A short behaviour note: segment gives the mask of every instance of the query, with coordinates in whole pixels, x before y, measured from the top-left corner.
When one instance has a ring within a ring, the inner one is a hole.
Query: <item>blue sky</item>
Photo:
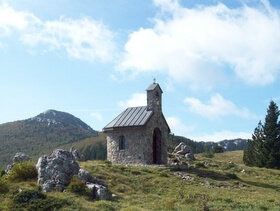
[[[279,86],[280,72],[280,5],[279,1],[255,0],[222,1],[200,0],[185,1],[167,0],[83,0],[79,1],[67,0],[32,1],[28,0],[0,0],[0,94],[1,98],[0,113],[0,124],[29,118],[49,109],[53,109],[71,113],[99,131],[117,115],[127,107],[146,105],[146,88],[156,79],[163,91],[163,112],[173,133],[199,141],[216,141],[235,138],[250,138],[259,120],[264,120],[269,102],[273,99],[280,106],[280,90]]]

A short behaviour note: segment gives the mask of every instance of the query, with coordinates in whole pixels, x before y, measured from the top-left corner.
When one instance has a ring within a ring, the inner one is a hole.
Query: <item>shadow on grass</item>
[[[231,173],[224,174],[218,173],[214,171],[203,169],[189,169],[184,172],[191,174],[194,174],[200,177],[205,178],[209,178],[214,180],[221,181],[235,180],[241,183],[245,184],[249,186],[253,186],[262,188],[271,189],[280,192],[280,186],[273,185],[259,182],[249,181],[241,179],[236,175],[234,174],[229,174]]]
[[[194,174],[200,177],[204,178],[208,178],[219,181],[226,181],[232,179],[236,179],[239,177],[232,175],[228,174],[226,175],[219,173],[218,173],[214,171],[202,169],[189,169],[185,171],[187,172],[186,173]]]
[[[280,192],[280,186],[273,185],[264,183],[249,181],[244,180],[240,179],[237,179],[241,182],[247,185],[258,187],[263,188],[270,189]]]

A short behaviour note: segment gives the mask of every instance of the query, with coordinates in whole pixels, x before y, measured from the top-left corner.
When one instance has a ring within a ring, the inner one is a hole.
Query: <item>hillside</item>
[[[68,113],[52,110],[48,110],[34,117],[24,120],[12,122],[0,125],[0,168],[4,168],[11,160],[15,153],[20,151],[30,155],[35,162],[42,155],[51,153],[52,150],[56,148],[68,149],[73,146],[78,149],[83,155],[85,160],[91,160],[95,159],[102,160],[106,160],[106,135],[93,130],[91,127],[79,119]],[[206,142],[197,142],[181,136],[170,135],[168,142],[168,151],[172,152],[177,145],[181,142],[186,143],[192,149],[193,153],[200,153],[204,151]],[[226,151],[242,150],[247,147],[247,142],[243,139],[236,139],[234,140],[224,140],[217,143],[211,142],[207,142],[212,149],[216,143]]]
[[[223,140],[216,143],[217,142],[201,142],[203,141],[197,142],[192,140],[181,136],[176,136],[170,135],[169,140],[168,151],[171,152],[174,148],[176,146],[181,142],[183,142],[187,144],[192,149],[193,153],[199,153],[204,152],[206,143],[209,144],[211,150],[214,146],[215,145],[217,144],[222,147],[224,151],[230,151],[243,150],[247,148],[247,140],[238,138],[238,139],[227,140]]]
[[[58,207],[62,210],[140,210],[215,210],[219,211],[230,210],[280,210],[280,204],[279,200],[280,194],[280,170],[275,170],[252,167],[245,166],[242,161],[243,151],[235,151],[216,154],[214,158],[210,159],[205,158],[200,155],[196,155],[197,160],[190,163],[189,168],[183,171],[176,167],[171,168],[148,166],[139,166],[113,165],[105,161],[95,161],[79,162],[80,166],[98,178],[102,179],[109,185],[109,189],[117,198],[107,201],[92,201],[88,194],[65,192],[51,192],[46,194],[47,198],[39,202],[41,211],[46,206]],[[9,192],[0,195],[0,210],[12,210],[14,205],[13,199],[19,187],[23,190],[37,190],[36,180],[31,181],[9,183]],[[26,203],[19,206],[29,208],[34,211],[35,201],[32,203]]]
[[[212,148],[215,144],[217,144],[223,148],[225,152],[226,151],[230,151],[243,150],[247,148],[247,140],[238,138],[239,139],[225,140],[219,141],[218,143],[212,142],[208,142]]]
[[[35,162],[42,155],[51,153],[52,150],[56,148],[60,148],[69,150],[72,146],[79,149],[85,160],[105,160],[107,155],[106,136],[104,133],[98,133],[85,123],[72,115],[67,113],[53,110],[48,110],[34,117],[25,120],[12,122],[0,125],[0,168],[4,168],[10,162],[15,153],[20,151],[30,155]],[[180,142],[186,143],[192,149],[193,153],[200,153],[204,151],[206,142],[197,142],[181,136],[169,135],[167,151],[171,153]],[[234,140],[225,140],[217,143],[211,142],[207,142],[212,149],[216,143],[226,151],[242,150],[247,147],[247,142],[243,139],[236,139]]]
[[[13,156],[16,152],[24,152],[36,160],[39,156],[50,153],[54,148],[61,147],[64,145],[69,145],[84,139],[97,136],[98,132],[93,130],[92,128],[77,118],[70,114],[63,112],[53,110],[49,110],[31,118],[24,120],[12,122],[0,125],[0,167],[3,167],[10,163]]]

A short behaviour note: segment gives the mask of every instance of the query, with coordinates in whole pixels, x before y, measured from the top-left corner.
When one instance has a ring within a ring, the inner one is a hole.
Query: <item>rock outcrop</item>
[[[73,147],[71,147],[70,151],[73,156],[74,157],[76,161],[82,161],[83,160],[82,156],[79,151],[80,150],[78,150]]]
[[[184,156],[186,160],[194,160],[195,158],[189,146],[186,145],[186,144],[182,142],[174,149],[173,154],[183,155]]]
[[[17,152],[13,158],[13,163],[8,165],[7,166],[5,172],[7,174],[9,174],[10,170],[11,172],[12,167],[15,163],[26,162],[26,161],[30,161],[32,159],[29,156],[22,152]]]
[[[106,183],[102,180],[92,176],[88,171],[81,169],[80,169],[78,173],[78,178],[81,180],[86,181],[84,182],[89,183],[101,185],[105,187],[108,187]]]
[[[41,186],[43,192],[49,192],[54,190],[63,191],[69,184],[73,176],[77,175],[80,180],[84,181],[86,185],[91,191],[94,199],[103,200],[110,198],[107,184],[103,181],[90,175],[90,173],[82,169],[80,169],[79,165],[76,160],[76,153],[73,153],[73,149],[66,151],[61,149],[57,149],[49,156],[44,156],[40,157],[37,163],[36,167],[38,171],[38,184],[42,185]]]
[[[65,188],[70,182],[73,176],[78,174],[80,168],[78,164],[74,158],[71,152],[59,149],[57,149],[53,151],[53,153],[49,156],[41,156],[38,161],[36,167],[38,171],[38,183],[43,185],[42,186],[42,190],[46,192],[48,192],[54,190],[64,190]]]
[[[90,175],[90,173],[82,169],[80,169],[78,174],[78,178],[81,180],[86,182],[86,184],[87,188],[91,191],[93,199],[101,200],[105,200],[109,198],[109,195],[108,188],[107,184],[103,181]]]
[[[13,163],[17,163],[22,162],[30,161],[31,159],[29,156],[22,152],[18,152],[18,154],[17,152],[13,158]]]
[[[188,161],[195,160],[195,158],[189,146],[188,147],[185,143],[182,142],[174,149],[173,153],[169,155],[168,161],[170,165],[179,165],[182,170],[188,168],[189,163],[188,162]]]

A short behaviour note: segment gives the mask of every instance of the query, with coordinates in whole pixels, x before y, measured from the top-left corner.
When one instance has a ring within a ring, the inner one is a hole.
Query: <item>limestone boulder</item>
[[[190,152],[185,154],[185,156],[186,160],[190,161],[191,160],[195,160],[194,154],[190,151]]]
[[[17,163],[22,162],[30,161],[31,159],[29,156],[22,152],[17,152],[13,158],[13,163]]]
[[[71,147],[70,151],[77,162],[78,161],[82,161],[83,160],[83,156],[80,154],[79,150],[75,149],[77,148]]]
[[[80,169],[78,173],[78,178],[81,180],[85,181],[87,183],[91,183],[101,185],[105,187],[108,187],[108,185],[102,180],[92,176],[88,171],[81,169]]]
[[[76,161],[77,160],[76,153],[72,153],[75,151],[72,147],[71,150],[67,151],[59,149],[54,150],[50,156],[41,156],[38,161],[36,167],[38,171],[38,182],[41,186],[42,191],[46,192],[50,192],[55,190],[58,191],[62,191],[69,185],[71,180],[74,175],[77,175],[80,180],[84,181],[87,187],[91,191],[93,199],[100,200],[106,200],[111,197],[110,193],[108,189],[108,185],[104,181],[92,176],[88,171],[81,169]]]
[[[98,200],[107,200],[112,196],[109,193],[108,189],[104,186],[96,184],[88,183],[86,185],[89,190],[90,190],[92,194],[92,198]]]
[[[177,146],[176,146],[175,150],[174,148],[173,154],[181,156],[184,156],[186,160],[195,160],[194,154],[192,152],[190,147],[183,142],[182,142]]]
[[[13,163],[8,165],[7,166],[5,172],[7,174],[9,174],[14,164],[17,163],[24,162],[32,160],[31,159],[28,155],[22,152],[17,152],[13,158]]]
[[[57,149],[53,151],[53,153],[49,156],[41,156],[38,161],[36,167],[38,171],[38,184],[42,184],[42,191],[47,192],[55,190],[63,190],[70,182],[73,176],[78,174],[80,168],[73,155],[71,152],[60,149]]]
[[[92,198],[98,200],[106,200],[110,198],[111,196],[111,195],[108,189],[108,186],[104,181],[92,176],[90,173],[82,169],[80,169],[78,174],[78,178],[83,181],[85,181],[87,188],[91,191],[92,195]]]

